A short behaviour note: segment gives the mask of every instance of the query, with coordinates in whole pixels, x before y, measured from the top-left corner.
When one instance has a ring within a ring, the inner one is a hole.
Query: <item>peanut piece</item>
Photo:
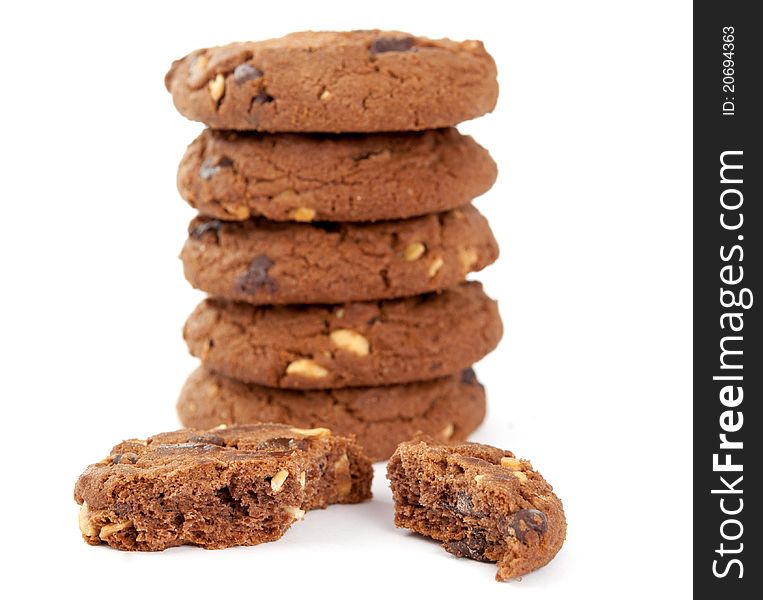
[[[472,248],[460,248],[458,252],[459,260],[461,262],[464,272],[468,273],[478,261],[478,255],[476,251]]]
[[[83,502],[78,515],[78,519],[79,527],[83,535],[87,537],[92,537],[97,535],[97,531],[89,519],[89,515],[90,515],[87,502]]]
[[[462,48],[470,52],[474,52],[482,47],[482,43],[478,41],[472,40],[465,40],[460,44]]]
[[[455,429],[453,424],[449,422],[443,429],[440,433],[441,437],[447,440],[451,438],[453,436],[454,432]]]
[[[199,358],[203,361],[207,359],[210,352],[213,346],[212,340],[208,339],[204,341],[201,352]]]
[[[287,506],[284,508],[284,512],[296,520],[302,519],[306,512],[298,507],[292,506]]]
[[[209,81],[208,87],[211,98],[216,104],[221,99],[224,94],[225,90],[225,79],[224,75],[220,73],[221,74],[217,74],[215,78]]]
[[[271,488],[274,493],[278,493],[283,486],[285,482],[289,475],[288,470],[282,469],[271,478]]]
[[[292,219],[298,222],[310,222],[314,219],[316,215],[316,211],[314,209],[306,207],[300,207],[291,211],[290,215]]]
[[[251,211],[247,206],[243,205],[235,205],[231,206],[227,205],[223,207],[224,211],[239,220],[244,220],[248,219],[251,215]]]
[[[414,242],[407,245],[403,251],[403,257],[406,261],[411,262],[416,260],[420,258],[426,251],[426,247],[423,243],[419,242]]]
[[[351,479],[349,460],[347,454],[345,453],[334,463],[333,468],[337,478],[337,490],[343,495],[349,494],[352,488],[352,477]]]
[[[297,428],[291,428],[291,431],[299,435],[307,437],[316,437],[320,438],[327,437],[331,435],[331,430],[327,428],[320,427],[320,428],[307,429]]]
[[[104,525],[101,529],[99,533],[99,538],[102,540],[106,540],[110,536],[118,532],[131,526],[133,522],[129,521],[125,521],[120,523]]]
[[[188,82],[190,85],[194,86],[202,82],[208,63],[208,58],[203,55],[199,55],[193,59],[190,65],[189,71]]]
[[[501,466],[510,468],[514,470],[521,470],[522,468],[520,460],[514,457],[509,457],[503,456],[500,462]]]
[[[329,373],[328,370],[321,366],[311,359],[297,359],[289,364],[286,369],[286,375],[295,375],[313,379],[318,379],[326,377]]]
[[[331,332],[330,337],[332,341],[338,348],[359,356],[367,356],[370,351],[370,346],[368,340],[360,334],[352,330],[346,329],[339,329]]]
[[[428,277],[433,278],[441,268],[444,263],[443,259],[440,257],[436,257],[432,262],[429,267],[428,272]]]
[[[522,482],[524,482],[528,480],[527,476],[524,471],[524,468],[521,461],[517,458],[504,456],[502,457],[500,462],[501,466],[511,469],[514,476]]]

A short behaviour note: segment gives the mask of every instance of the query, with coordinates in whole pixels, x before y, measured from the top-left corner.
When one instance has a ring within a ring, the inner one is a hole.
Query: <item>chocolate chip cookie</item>
[[[212,549],[238,545],[252,545],[279,539],[294,521],[301,519],[305,511],[335,503],[355,503],[371,497],[372,464],[352,439],[334,435],[326,428],[307,430],[279,424],[260,424],[203,430],[185,430],[157,435],[144,440],[130,439],[115,446],[108,457],[88,467],[75,484],[75,499],[80,506],[79,525],[86,543],[96,545],[104,542],[120,550],[162,550],[176,545],[189,544]]]
[[[453,128],[412,133],[395,133],[356,135],[251,134],[227,131],[205,130],[188,148],[178,170],[178,188],[183,198],[203,214],[225,220],[244,220],[254,215],[278,221],[371,221],[404,218],[448,210],[466,204],[489,189],[495,181],[497,169],[488,152],[468,136],[461,135]]]
[[[515,578],[546,565],[558,553],[565,539],[566,522],[562,504],[550,486],[528,461],[518,459],[510,452],[486,445],[470,443],[452,445],[423,440],[403,443],[399,446],[388,463],[388,474],[395,503],[395,524],[442,542],[443,548],[456,556],[498,563],[496,579],[501,581]]]
[[[207,428],[223,424],[227,425],[285,420],[298,427],[311,428],[325,426],[340,435],[354,435],[366,454],[374,461],[387,460],[399,443],[410,439],[419,431],[442,440],[464,440],[479,424],[485,416],[485,394],[472,369],[467,369],[455,375],[429,381],[387,386],[303,391],[278,389],[240,382],[201,368],[189,377],[181,392],[177,408],[181,423],[188,427]]]
[[[467,282],[443,292],[394,300],[326,305],[259,306],[220,299],[207,299],[198,306],[186,322],[184,337],[192,354],[200,358],[206,368],[242,381],[273,387],[315,389],[382,385],[432,379],[457,373],[481,358],[496,346],[502,334],[502,327],[496,303],[487,296],[478,282]]]
[[[446,212],[403,220],[372,223],[280,223],[259,219],[237,222],[225,222],[204,217],[194,218],[189,227],[189,235],[181,254],[186,278],[195,287],[217,297],[244,301],[255,304],[331,303],[401,297],[441,290],[458,284],[471,272],[478,271],[495,261],[498,255],[498,247],[486,219],[472,206]]]
[[[355,132],[410,131],[447,127],[492,111],[496,103],[498,92],[495,63],[479,41],[432,40],[404,33],[374,30],[343,32],[301,32],[266,41],[237,43],[195,51],[174,63],[164,79],[179,112],[191,119],[203,122],[215,129],[250,130],[274,132]]]

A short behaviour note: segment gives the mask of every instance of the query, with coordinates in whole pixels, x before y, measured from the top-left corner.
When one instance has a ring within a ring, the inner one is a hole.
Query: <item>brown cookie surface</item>
[[[353,435],[366,454],[374,461],[387,460],[399,443],[410,439],[419,432],[444,440],[464,440],[479,424],[485,416],[485,392],[470,368],[458,374],[425,382],[375,387],[347,388],[332,390],[284,390],[240,382],[199,367],[188,379],[181,392],[177,407],[180,420],[187,427],[208,428],[223,424],[229,425],[262,422],[287,422],[302,428],[326,427],[340,435]]]
[[[458,284],[471,272],[480,270],[497,259],[498,248],[486,219],[472,205],[452,211],[403,220],[372,223],[276,223],[262,219],[229,223],[200,216],[189,225],[189,236],[181,253],[186,278],[195,287],[216,297],[261,304],[333,303],[402,297],[441,290]]]
[[[498,563],[497,579],[502,581],[515,578],[544,566],[554,558],[565,540],[566,522],[562,504],[551,487],[527,460],[519,460],[510,452],[486,445],[470,443],[444,444],[428,440],[402,443],[388,462],[388,474],[395,503],[395,524],[440,541],[445,549],[456,556]]]
[[[471,138],[451,128],[413,133],[353,135],[250,134],[206,129],[188,148],[178,170],[178,188],[183,198],[203,214],[224,220],[244,220],[254,215],[276,221],[372,221],[405,218],[442,211],[465,205],[491,187],[497,175],[496,166],[488,152]]]
[[[404,33],[373,30],[341,32],[297,32],[280,38],[256,42],[243,42],[195,51],[174,63],[164,79],[180,114],[216,129],[249,130],[276,132],[353,132],[412,131],[452,126],[492,111],[496,103],[498,92],[495,63],[479,41],[432,40]]]
[[[286,425],[269,423],[207,430],[184,430],[156,435],[144,440],[127,440],[115,446],[108,457],[88,467],[75,484],[75,499],[80,506],[79,524],[84,540],[93,546],[104,542],[121,550],[160,550],[183,544],[220,548],[236,545],[253,545],[278,539],[305,511],[335,503],[354,503],[369,498],[372,473],[370,461],[352,439],[334,435],[327,429],[301,429]]]
[[[502,334],[502,327],[496,303],[487,296],[478,282],[466,282],[442,292],[394,300],[326,305],[257,306],[218,299],[207,299],[198,306],[186,322],[184,337],[191,353],[200,358],[204,366],[214,371],[242,381],[280,388],[316,389],[382,385],[432,379],[456,373],[476,362],[496,346]]]

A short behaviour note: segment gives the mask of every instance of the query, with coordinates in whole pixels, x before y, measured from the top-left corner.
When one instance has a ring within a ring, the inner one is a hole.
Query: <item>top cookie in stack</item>
[[[495,63],[479,41],[458,43],[448,40],[432,40],[403,33],[375,31],[345,32],[302,32],[271,40],[239,43],[196,51],[174,63],[164,81],[182,115],[217,129],[275,132],[370,132],[413,131],[449,127],[492,111],[498,96]]]
[[[496,66],[480,42],[425,39],[398,32],[299,32],[276,40],[236,44],[197,51],[174,63],[165,80],[180,113],[210,126],[189,147],[178,172],[180,194],[202,214],[192,221],[181,257],[188,282],[211,295],[189,317],[184,333],[189,348],[203,363],[183,389],[178,408],[184,425],[202,427],[256,420],[287,420],[300,427],[324,426],[355,435],[373,459],[387,458],[398,443],[419,431],[444,439],[463,440],[482,420],[485,410],[484,393],[469,367],[497,345],[502,331],[496,307],[477,283],[464,283],[465,276],[494,262],[499,251],[486,220],[469,203],[492,186],[497,170],[487,151],[452,126],[491,111],[497,99]]]

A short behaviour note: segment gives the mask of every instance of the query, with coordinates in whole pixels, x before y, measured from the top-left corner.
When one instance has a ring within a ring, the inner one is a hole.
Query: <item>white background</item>
[[[185,597],[394,597],[631,598],[688,596],[690,587],[691,127],[691,5],[687,2],[395,2],[206,2],[180,3],[4,3],[0,19],[2,152],[1,286],[2,494],[4,586],[27,595],[44,590],[60,596],[154,597],[163,592]],[[568,541],[554,562],[519,582],[494,583],[495,566],[451,557],[435,544],[393,528],[391,499],[381,467],[377,469],[372,502],[310,513],[277,543],[219,551],[182,548],[155,554],[123,553],[82,543],[72,491],[77,475],[120,440],[178,428],[173,405],[185,376],[196,366],[181,340],[180,326],[201,296],[185,283],[177,256],[192,212],[175,192],[175,170],[185,147],[202,127],[176,114],[162,81],[171,61],[196,48],[236,40],[275,37],[292,30],[372,28],[400,29],[428,37],[481,38],[499,65],[501,96],[495,113],[461,127],[489,149],[500,166],[499,183],[476,204],[491,220],[502,251],[500,262],[479,276],[501,307],[507,330],[502,345],[477,368],[489,394],[489,417],[474,437],[529,457],[563,498],[569,522]]]

